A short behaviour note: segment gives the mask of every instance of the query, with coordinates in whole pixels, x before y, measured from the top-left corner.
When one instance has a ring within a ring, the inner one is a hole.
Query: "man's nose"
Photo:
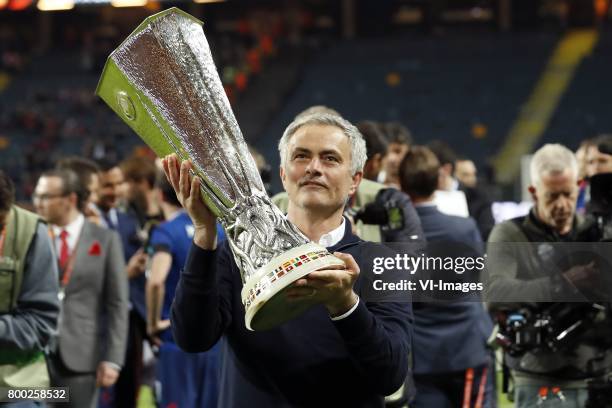
[[[320,159],[315,157],[316,158],[311,159],[306,167],[306,172],[310,174],[320,174],[321,172],[321,164],[322,164]]]
[[[560,210],[568,211],[572,208],[571,198],[566,197],[562,197],[557,200],[555,204],[556,208]]]

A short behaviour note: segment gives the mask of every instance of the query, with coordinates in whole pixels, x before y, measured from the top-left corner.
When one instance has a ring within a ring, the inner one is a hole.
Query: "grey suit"
[[[54,386],[69,386],[71,405],[80,407],[93,406],[97,391],[95,384],[96,369],[100,362],[105,361],[122,366],[125,356],[128,321],[128,286],[124,260],[119,236],[113,231],[101,228],[85,220],[77,246],[72,275],[66,289],[60,317],[57,349],[50,359],[51,380]]]

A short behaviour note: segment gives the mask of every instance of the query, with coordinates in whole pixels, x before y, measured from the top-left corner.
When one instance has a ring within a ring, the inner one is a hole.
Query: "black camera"
[[[493,340],[493,344],[502,347],[510,356],[517,357],[529,351],[540,349],[552,351],[565,350],[570,348],[578,342],[583,334],[594,326],[595,322],[599,321],[609,315],[609,306],[597,303],[584,303],[576,304],[562,302],[547,304],[539,309],[523,308],[517,312],[503,313],[497,316],[499,330]]]
[[[376,201],[366,205],[358,211],[351,214],[355,222],[361,221],[365,224],[379,225],[383,231],[388,230],[396,230],[401,229],[404,225],[404,218],[402,209],[395,201],[380,202]]]

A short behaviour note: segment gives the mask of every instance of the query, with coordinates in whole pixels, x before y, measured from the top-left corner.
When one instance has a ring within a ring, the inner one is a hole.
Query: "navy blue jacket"
[[[289,322],[268,331],[252,332],[246,329],[244,320],[245,314],[240,295],[242,284],[239,272],[226,241],[215,251],[203,250],[193,245],[180,280],[171,312],[173,334],[177,344],[186,351],[197,352],[208,350],[224,335],[219,407],[322,407],[327,406],[384,407],[383,396],[396,391],[406,378],[411,340],[412,312],[410,303],[368,303],[361,300],[355,311],[344,319],[332,322],[326,309],[319,304]],[[352,254],[362,270],[367,267],[362,257],[365,247],[378,245],[362,241],[352,233],[347,221],[344,238],[328,250]],[[357,295],[365,281],[361,274],[354,286]]]
[[[414,337],[414,374],[445,373],[464,370],[471,367],[476,367],[487,363],[489,353],[486,347],[486,342],[493,328],[491,319],[478,298],[468,300],[445,303],[414,303],[414,316],[415,320]],[[422,227],[428,244],[436,243],[441,241],[472,244],[475,248],[474,255],[482,255],[483,243],[475,221],[471,218],[465,218],[443,214],[434,206],[417,206],[416,210],[420,218]]]
[[[119,235],[121,239],[125,261],[127,265],[130,259],[143,244],[138,235],[138,220],[135,215],[118,210],[116,210],[117,216],[117,225],[108,225],[108,227],[116,231]],[[145,294],[146,278],[144,273],[129,280],[129,299],[131,305],[143,319],[146,319],[146,307]]]

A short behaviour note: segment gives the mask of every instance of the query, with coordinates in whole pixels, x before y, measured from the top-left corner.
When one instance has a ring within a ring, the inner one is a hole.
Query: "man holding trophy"
[[[366,155],[365,142],[356,127],[337,115],[317,114],[300,117],[289,125],[279,143],[282,182],[290,200],[286,216],[271,203],[223,89],[199,20],[173,7],[146,19],[109,57],[96,93],[163,159],[165,173],[194,224],[194,241],[177,287],[171,313],[172,334],[178,346],[189,352],[206,351],[222,339],[221,371],[219,407],[281,407],[326,406],[383,407],[384,396],[397,390],[407,378],[411,340],[412,310],[410,302],[368,302],[357,295],[368,293],[368,278],[359,271],[371,272],[372,264],[365,259],[374,253],[391,255],[388,249],[363,241],[353,234],[350,222],[343,217],[344,206],[361,181]],[[227,239],[217,247],[216,219],[223,225]]]
[[[188,351],[203,351],[213,346],[223,335],[226,357],[222,372],[220,406],[246,406],[278,407],[330,405],[360,407],[383,406],[383,396],[398,389],[407,375],[412,315],[410,304],[387,303],[367,304],[355,294],[360,268],[354,257],[358,256],[363,244],[351,231],[350,223],[342,216],[346,199],[355,191],[361,179],[365,153],[363,139],[354,126],[338,116],[323,114],[299,119],[290,124],[280,142],[282,182],[289,196],[288,219],[310,239],[328,248],[336,256],[344,261],[346,266],[341,269],[318,270],[295,282],[285,295],[292,301],[310,297],[320,304],[299,317],[271,330],[251,333],[244,326],[244,309],[240,301],[241,282],[227,243],[216,249],[215,218],[204,204],[199,193],[199,178],[189,176],[189,162],[179,163],[174,155],[163,160],[166,174],[193,220],[195,228],[194,244],[179,283],[172,311],[172,327],[177,344]]]

